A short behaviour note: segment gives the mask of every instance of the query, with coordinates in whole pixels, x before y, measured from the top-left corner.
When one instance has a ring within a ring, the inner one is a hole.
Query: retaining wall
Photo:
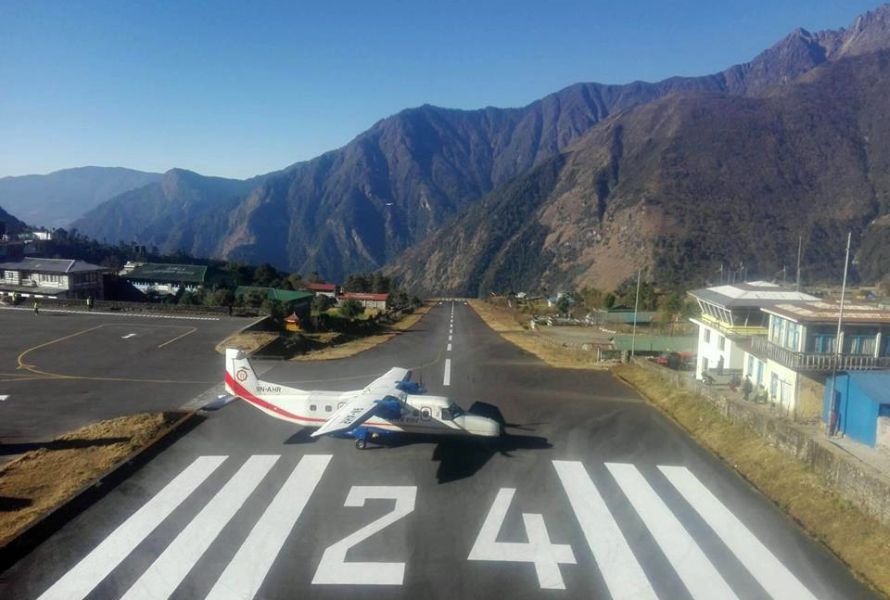
[[[645,360],[633,360],[637,366],[655,374],[672,384],[704,398],[716,406],[723,416],[732,422],[744,425],[762,437],[773,446],[807,464],[838,494],[868,514],[890,526],[890,473],[884,473],[833,444],[817,428],[796,423],[764,406],[726,395],[720,390],[703,385],[680,372],[674,371]]]

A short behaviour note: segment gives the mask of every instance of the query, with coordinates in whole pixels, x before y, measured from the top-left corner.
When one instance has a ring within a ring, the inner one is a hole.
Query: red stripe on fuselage
[[[290,412],[276,405],[266,401],[258,397],[250,392],[234,379],[229,372],[225,372],[225,382],[234,391],[237,396],[250,403],[279,415],[290,420],[307,422],[313,424],[320,424],[326,422],[326,419],[301,416]],[[373,423],[369,421],[367,424],[370,426],[387,428],[388,427],[397,427],[389,423],[381,423],[377,422]]]

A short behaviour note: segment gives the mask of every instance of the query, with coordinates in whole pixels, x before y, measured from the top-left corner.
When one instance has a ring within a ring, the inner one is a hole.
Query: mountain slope
[[[890,147],[880,142],[890,136],[890,122],[884,117],[890,86],[890,53],[882,52],[824,64],[781,92],[758,98],[708,93],[676,94],[628,111],[601,123],[560,158],[492,193],[440,231],[401,257],[389,270],[408,285],[442,293],[484,293],[491,290],[590,286],[610,290],[639,268],[650,267],[650,277],[663,283],[688,282],[743,260],[749,272],[770,275],[794,263],[799,233],[805,236],[805,260],[811,277],[838,270],[847,228],[859,235],[873,219],[890,211]]]
[[[124,239],[224,258],[273,263],[278,267],[304,272],[316,270],[329,279],[341,279],[346,273],[381,268],[475,204],[481,197],[559,155],[604,119],[675,94],[710,93],[757,99],[785,93],[801,78],[831,64],[890,45],[887,7],[859,18],[850,29],[815,33],[797,30],[750,62],[710,76],[668,79],[657,83],[636,82],[623,85],[576,84],[522,108],[463,111],[427,106],[406,110],[381,121],[342,148],[268,176],[236,201],[226,191],[204,203],[215,210],[179,210],[189,199],[150,188],[113,199],[114,211],[97,211],[77,224],[84,232],[114,241]],[[170,222],[189,218],[189,227],[200,232],[200,240],[173,227],[166,233]],[[144,230],[127,225],[129,206],[144,225]],[[153,206],[151,212],[138,207],[143,202]]]
[[[163,174],[158,181],[124,193],[94,208],[72,224],[73,228],[96,239],[114,243],[121,241],[137,241],[143,245],[156,246],[163,252],[185,249],[201,257],[215,254],[217,242],[214,232],[228,227],[227,219],[230,211],[259,180],[237,180],[203,176],[196,173],[180,169],[173,169]]]
[[[58,171],[45,175],[31,175],[0,178],[0,204],[33,226],[53,227],[65,227],[92,208],[109,199],[129,190],[144,186],[159,179],[161,174],[143,172],[122,168],[92,167],[82,167]]]

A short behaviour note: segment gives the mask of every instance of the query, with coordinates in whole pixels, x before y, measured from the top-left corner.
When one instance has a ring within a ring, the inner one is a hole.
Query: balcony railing
[[[832,370],[835,366],[835,355],[831,353],[812,353],[796,352],[779,346],[769,341],[766,336],[755,336],[750,339],[750,349],[755,355],[776,361],[791,369],[805,371],[825,371]],[[890,368],[890,357],[876,357],[869,355],[859,355],[841,354],[837,359],[836,370],[862,370]]]
[[[740,325],[731,325],[727,322],[718,319],[706,313],[702,313],[699,318],[704,322],[720,330],[728,335],[734,336],[745,337],[764,334],[768,331],[768,327],[764,326]]]

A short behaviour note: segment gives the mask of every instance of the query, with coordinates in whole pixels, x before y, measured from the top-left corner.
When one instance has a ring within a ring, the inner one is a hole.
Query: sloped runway
[[[353,359],[320,363],[275,363],[263,379],[315,389],[357,389],[393,366],[411,367],[432,394],[448,394],[465,408],[502,416],[510,433],[493,446],[410,438],[388,447],[356,450],[348,439],[312,439],[304,432],[237,401],[220,409],[1,575],[0,598],[36,598],[420,598],[872,598],[838,561],[806,537],[764,498],[608,373],[553,370],[500,339],[466,305],[446,303],[433,309],[415,329]]]

